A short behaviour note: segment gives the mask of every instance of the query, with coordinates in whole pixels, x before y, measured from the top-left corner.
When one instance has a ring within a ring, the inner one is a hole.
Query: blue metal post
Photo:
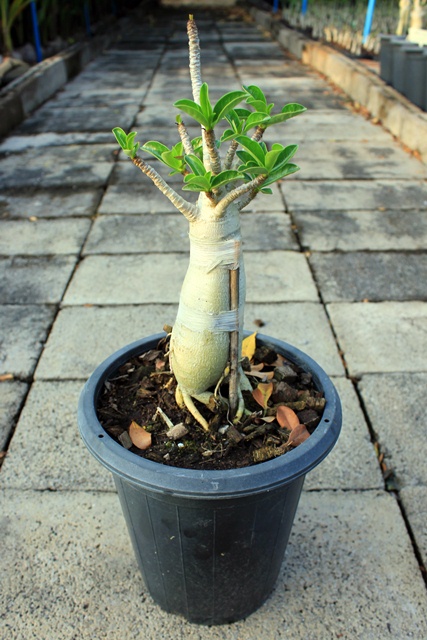
[[[308,7],[308,0],[302,0],[301,10],[301,14],[304,15],[307,13]]]
[[[37,13],[36,5],[36,1],[32,1],[30,7],[31,5],[31,11],[32,21],[33,27],[34,41],[36,52],[36,56],[37,62],[41,62],[43,60],[43,56],[41,46],[39,29]]]
[[[273,5],[273,13],[277,13],[279,6],[279,0],[274,0]]]
[[[368,0],[368,4],[362,38],[362,43],[365,44],[368,37],[371,31],[372,24],[375,6],[376,0]]]
[[[84,16],[86,28],[86,31],[88,36],[92,36],[91,26],[90,19],[89,3],[85,1],[84,6]]]

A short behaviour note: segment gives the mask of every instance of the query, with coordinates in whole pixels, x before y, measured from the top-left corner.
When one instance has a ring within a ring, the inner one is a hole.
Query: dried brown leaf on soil
[[[134,421],[132,421],[129,428],[129,435],[133,444],[138,448],[142,450],[148,449],[151,445],[152,439],[151,434],[148,432]]]
[[[276,418],[279,424],[282,428],[286,428],[291,430],[298,426],[300,422],[295,412],[290,408],[284,405],[277,406]]]

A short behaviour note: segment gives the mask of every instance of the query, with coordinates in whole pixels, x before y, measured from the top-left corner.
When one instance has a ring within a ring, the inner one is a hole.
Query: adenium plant
[[[226,93],[213,105],[210,100],[208,84],[202,82],[198,30],[191,15],[187,25],[189,44],[189,62],[193,99],[181,99],[173,103],[175,107],[200,125],[202,134],[192,140],[181,115],[175,118],[180,140],[172,149],[157,141],[149,141],[142,145],[135,141],[136,132],[126,133],[119,127],[112,130],[123,151],[189,221],[190,259],[180,296],[178,313],[171,333],[170,363],[177,382],[176,401],[181,408],[185,406],[206,431],[210,427],[194,403],[195,399],[212,407],[216,403],[215,390],[221,382],[228,378],[230,417],[237,422],[244,413],[243,390],[253,390],[242,369],[240,361],[245,297],[245,281],[239,213],[260,193],[271,194],[270,185],[300,169],[291,162],[298,145],[272,144],[270,150],[262,139],[265,130],[271,126],[282,123],[306,110],[303,106],[295,103],[285,105],[278,114],[273,112],[274,104],[268,103],[262,90],[254,85]],[[139,150],[148,153],[170,169],[169,175],[179,174],[183,176],[183,190],[199,192],[197,203],[193,204],[178,194],[158,172],[139,155]],[[226,128],[218,140],[214,128],[221,122]]]

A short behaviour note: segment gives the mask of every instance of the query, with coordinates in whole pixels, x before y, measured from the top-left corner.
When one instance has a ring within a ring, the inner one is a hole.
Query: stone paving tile
[[[0,154],[12,152],[17,153],[25,151],[31,148],[36,148],[38,149],[46,147],[85,144],[107,144],[112,142],[112,134],[110,131],[106,132],[93,132],[89,135],[84,132],[58,133],[49,131],[44,133],[10,136],[5,139],[0,145]]]
[[[391,148],[402,149],[390,134],[381,127],[347,110],[312,110],[286,122],[286,137],[294,138],[302,144],[303,141],[324,141],[326,149],[328,144],[338,141],[345,141],[349,142],[354,140],[362,142],[387,145]],[[277,79],[266,78],[263,82],[269,90],[272,84],[272,91],[277,84]],[[405,157],[401,151],[401,158]]]
[[[314,271],[315,278],[325,302],[344,301],[360,301],[367,300],[374,301],[395,300],[399,301],[412,300],[427,300],[427,254],[394,252],[388,253],[352,252],[348,253],[313,253],[309,259],[311,265]]]
[[[138,105],[130,104],[120,104],[115,106],[101,107],[69,107],[53,108],[49,105],[39,109],[22,124],[17,130],[18,134],[53,132],[87,132],[110,131],[113,127],[121,125],[123,129],[128,130],[131,126],[138,109]]]
[[[15,424],[15,420],[28,388],[28,384],[15,380],[0,383],[0,451],[4,451],[8,439]]]
[[[427,167],[419,161],[408,155],[402,155],[402,151],[397,144],[393,145],[388,140],[383,143],[373,143],[369,141],[353,141],[350,146],[347,140],[338,142],[321,140],[315,141],[306,139],[300,142],[298,151],[294,159],[302,170],[294,177],[306,180],[311,179],[315,180],[360,179],[370,180],[375,179],[389,179],[393,177],[397,179],[407,178],[411,179],[427,177]],[[319,158],[323,159],[319,163]]]
[[[427,520],[427,491],[425,486],[411,487],[407,486],[399,494],[406,515],[409,520],[411,529],[415,539],[415,542],[420,553],[424,566],[427,564],[427,529],[425,524]]]
[[[188,266],[188,256],[180,253],[106,256],[88,256],[80,263],[67,291],[64,301],[65,305],[97,304],[102,305],[121,304],[168,303],[178,302],[180,289]],[[295,252],[281,251],[247,252],[245,262],[247,281],[246,301],[253,302],[316,301],[318,296],[304,255]]]
[[[96,220],[84,248],[84,254],[120,253],[124,254],[167,251],[176,252],[189,251],[188,230],[188,224],[184,216],[177,214],[160,214],[156,216],[147,214],[136,216],[100,216]],[[245,214],[241,218],[243,241],[243,246],[246,251],[299,249],[291,227],[289,216],[282,213]]]
[[[351,377],[370,373],[426,372],[427,368],[425,354],[427,350],[427,304],[419,301],[401,302],[388,301],[379,303],[330,303],[327,307],[334,330],[348,366]]]
[[[427,433],[425,417],[425,396],[427,384],[427,373],[402,373],[385,375],[365,375],[359,385],[364,404],[381,449],[384,454],[384,461],[388,469],[394,472],[398,487],[417,485],[427,486]]]
[[[99,188],[89,190],[38,190],[34,192],[26,194],[19,191],[11,192],[7,195],[0,195],[0,219],[27,218],[32,217],[43,218],[47,217],[52,218],[56,217],[93,216],[102,196],[102,192]]]
[[[0,474],[0,484],[2,488],[62,491],[66,490],[75,491],[82,490],[115,491],[112,476],[89,455],[79,435],[76,418],[76,410],[80,393],[82,389],[82,382],[58,382],[37,382],[33,384],[20,418]]]
[[[2,337],[0,344],[0,374],[10,373],[17,377],[26,378],[30,376],[34,370],[46,339],[55,313],[53,308],[47,306],[33,305],[9,305],[0,307],[0,322]]]
[[[177,311],[177,305],[144,305],[142,306],[105,307],[73,307],[63,309],[59,312],[37,368],[36,378],[49,380],[74,379],[86,379],[100,363],[112,353],[122,347],[145,336],[161,332],[165,324],[173,325]]]
[[[425,210],[427,205],[426,186],[424,182],[411,180],[395,181],[376,180],[372,182],[360,180],[318,181],[290,180],[286,181],[287,190],[285,194],[285,199],[290,210],[328,210],[333,211],[354,210],[356,202],[358,210],[376,209],[380,211],[387,210]]]
[[[202,627],[189,624],[181,618],[162,612],[151,600],[139,575],[122,516],[116,517],[119,509],[117,496],[106,493],[61,492],[26,492],[24,501],[21,492],[6,491],[2,493],[3,549],[2,557],[4,580],[1,594],[3,615],[0,625],[3,634],[11,640],[24,638],[87,639],[97,637],[114,640],[119,636],[130,640],[141,637],[141,620],[144,620],[144,637],[151,640],[163,637],[196,640],[232,640],[243,637],[247,640],[274,640],[284,636],[302,640],[336,637],[349,638],[359,637],[365,640],[423,638],[427,633],[426,613],[427,601],[424,587],[399,510],[393,497],[375,492],[351,493],[316,492],[303,494],[285,559],[275,590],[264,606],[246,620],[223,627]]]
[[[2,220],[0,227],[0,255],[41,255],[64,254],[78,254],[89,230],[92,222],[87,219],[66,219],[48,220],[38,219],[33,221],[23,220]]]
[[[304,486],[304,490],[344,489],[348,490],[361,489],[383,489],[384,483],[377,457],[370,436],[369,431],[352,384],[349,380],[342,378],[334,378],[333,382],[336,387],[341,400],[343,413],[343,424],[341,433],[334,449],[321,464],[308,474]]]
[[[16,256],[11,258],[0,258],[0,304],[18,304],[22,305],[35,304],[49,304],[58,303],[61,299],[77,261],[77,257],[65,256],[52,256],[46,257],[36,256]]]
[[[160,332],[165,324],[173,325],[177,310],[177,305],[161,305],[152,304],[139,306],[91,307],[71,307],[62,309],[59,313],[49,337],[36,372],[36,379],[86,379],[98,364],[119,348],[143,337]],[[310,355],[331,375],[342,376],[344,371],[324,309],[319,303],[281,303],[277,304],[246,304],[245,328],[250,331],[259,331],[293,344]],[[264,325],[261,329],[254,321],[261,319]]]
[[[40,186],[47,187],[74,187],[78,186],[91,187],[102,186],[106,184],[113,165],[113,152],[117,150],[115,145],[97,145],[77,145],[49,147],[42,149],[31,149],[22,153],[0,158],[0,178],[4,189],[36,188]]]
[[[344,376],[344,370],[328,320],[323,307],[320,303],[307,302],[303,303],[291,303],[263,304],[247,304],[245,310],[245,328],[250,331],[256,331],[282,340],[295,346],[305,352],[317,361],[330,376]]]
[[[310,249],[314,251],[354,251],[365,250],[376,251],[399,250],[418,250],[427,248],[427,219],[424,211],[402,211],[397,209],[385,211],[296,211],[293,217],[296,223],[300,240],[304,248]]]

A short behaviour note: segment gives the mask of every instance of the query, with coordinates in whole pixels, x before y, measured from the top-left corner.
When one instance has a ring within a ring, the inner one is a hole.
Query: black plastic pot
[[[115,353],[96,369],[86,384],[81,395],[78,414],[81,435],[90,452],[113,474],[139,566],[148,590],[155,601],[166,611],[182,615],[191,622],[212,625],[232,622],[246,617],[262,605],[272,591],[280,569],[306,474],[323,460],[333,447],[341,430],[341,406],[337,392],[325,372],[310,358],[298,350],[280,341],[260,335],[258,339],[313,374],[315,385],[325,394],[326,406],[322,420],[308,440],[285,455],[257,465],[240,469],[223,471],[206,471],[182,469],[159,464],[141,458],[117,444],[103,429],[96,416],[97,399],[106,379],[131,357],[156,347],[162,333],[136,342]]]

